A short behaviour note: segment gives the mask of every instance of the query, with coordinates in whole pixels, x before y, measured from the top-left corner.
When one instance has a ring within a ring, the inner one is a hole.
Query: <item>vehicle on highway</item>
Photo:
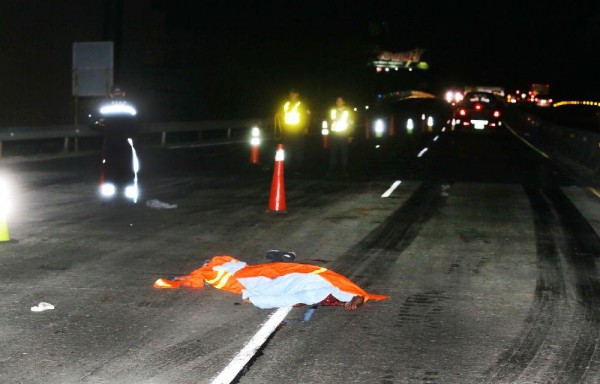
[[[502,125],[502,112],[503,106],[501,100],[494,94],[490,92],[467,92],[464,96],[463,100],[455,106],[453,114],[453,125],[454,129],[465,131],[476,130],[486,130],[494,129]]]
[[[553,98],[549,95],[538,95],[534,97],[534,102],[536,106],[541,107],[551,107],[553,103]]]
[[[366,134],[368,138],[376,139],[395,138],[412,135],[418,132],[432,132],[440,128],[450,115],[451,105],[441,98],[436,97],[432,94],[420,91],[401,91],[381,98],[366,113]]]

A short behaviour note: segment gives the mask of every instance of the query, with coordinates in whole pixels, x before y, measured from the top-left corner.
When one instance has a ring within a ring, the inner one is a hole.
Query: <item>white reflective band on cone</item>
[[[284,150],[277,150],[276,152],[275,161],[284,161]]]

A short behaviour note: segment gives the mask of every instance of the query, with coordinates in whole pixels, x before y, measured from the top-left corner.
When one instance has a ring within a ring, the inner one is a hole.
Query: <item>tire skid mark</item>
[[[526,326],[512,345],[486,373],[491,382],[518,382],[523,379],[529,382],[564,382],[573,383],[582,382],[587,374],[593,373],[589,366],[599,357],[595,355],[599,333],[598,329],[599,315],[600,285],[592,254],[599,255],[600,241],[587,222],[558,187],[541,190],[525,188],[533,210],[538,264],[538,275],[533,303],[525,322]],[[567,292],[572,285],[575,291],[576,303],[569,303]],[[596,372],[600,364],[596,361]]]
[[[560,223],[565,232],[565,248],[564,253],[568,264],[573,270],[574,282],[578,311],[581,315],[581,321],[578,325],[578,332],[576,342],[558,378],[559,382],[580,382],[588,376],[592,380],[596,380],[600,362],[596,352],[600,330],[600,281],[594,259],[589,255],[600,256],[600,240],[588,222],[560,189],[552,189],[545,192],[549,199],[557,210]]]
[[[360,285],[366,288],[370,286],[369,276],[378,276],[382,279],[393,271],[392,265],[396,262],[398,255],[412,243],[426,222],[434,216],[444,204],[447,196],[442,196],[442,189],[440,184],[424,182],[417,189],[408,200],[382,223],[336,261],[332,269],[349,271],[350,277]]]

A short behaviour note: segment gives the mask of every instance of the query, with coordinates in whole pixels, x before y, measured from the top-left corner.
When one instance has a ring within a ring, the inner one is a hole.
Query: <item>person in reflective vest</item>
[[[284,148],[286,159],[286,165],[295,173],[299,173],[304,164],[304,157],[306,138],[308,136],[311,116],[310,110],[303,100],[301,100],[299,91],[296,89],[291,89],[289,93],[288,98],[280,107],[277,112],[275,118],[276,134]]]
[[[330,139],[329,160],[329,175],[337,170],[338,165],[344,177],[348,175],[349,146],[353,139],[354,129],[354,118],[352,109],[347,106],[343,97],[338,96],[336,100],[336,104],[329,112]]]
[[[102,179],[101,193],[103,197],[112,197],[117,193],[116,188],[124,188],[128,198],[137,201],[138,194],[137,187],[137,169],[140,163],[134,145],[135,139],[140,129],[136,107],[126,99],[126,93],[124,89],[114,85],[110,90],[106,99],[100,103],[93,117],[92,129],[102,132],[103,136],[101,165],[103,174]],[[111,189],[106,188],[108,185]]]
[[[219,289],[235,293],[241,294],[243,299],[262,309],[292,306],[302,304],[311,305],[319,303],[326,305],[340,305],[349,310],[356,310],[365,302],[369,300],[382,300],[390,296],[368,293],[343,275],[316,265],[288,262],[273,262],[251,266],[230,256],[223,255],[214,257],[202,267],[193,271],[189,274],[179,277],[158,279],[154,284],[154,288],[173,288],[186,287],[199,288],[207,284]]]

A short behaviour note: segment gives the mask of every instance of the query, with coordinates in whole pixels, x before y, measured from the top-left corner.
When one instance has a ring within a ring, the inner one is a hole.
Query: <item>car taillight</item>
[[[483,107],[479,104],[476,104],[475,107],[476,110],[481,110],[482,108]]]
[[[466,113],[465,109],[460,109],[459,111],[459,115],[464,116],[466,115]]]
[[[494,112],[493,116],[497,118],[500,117],[500,112],[498,111],[494,111]]]

